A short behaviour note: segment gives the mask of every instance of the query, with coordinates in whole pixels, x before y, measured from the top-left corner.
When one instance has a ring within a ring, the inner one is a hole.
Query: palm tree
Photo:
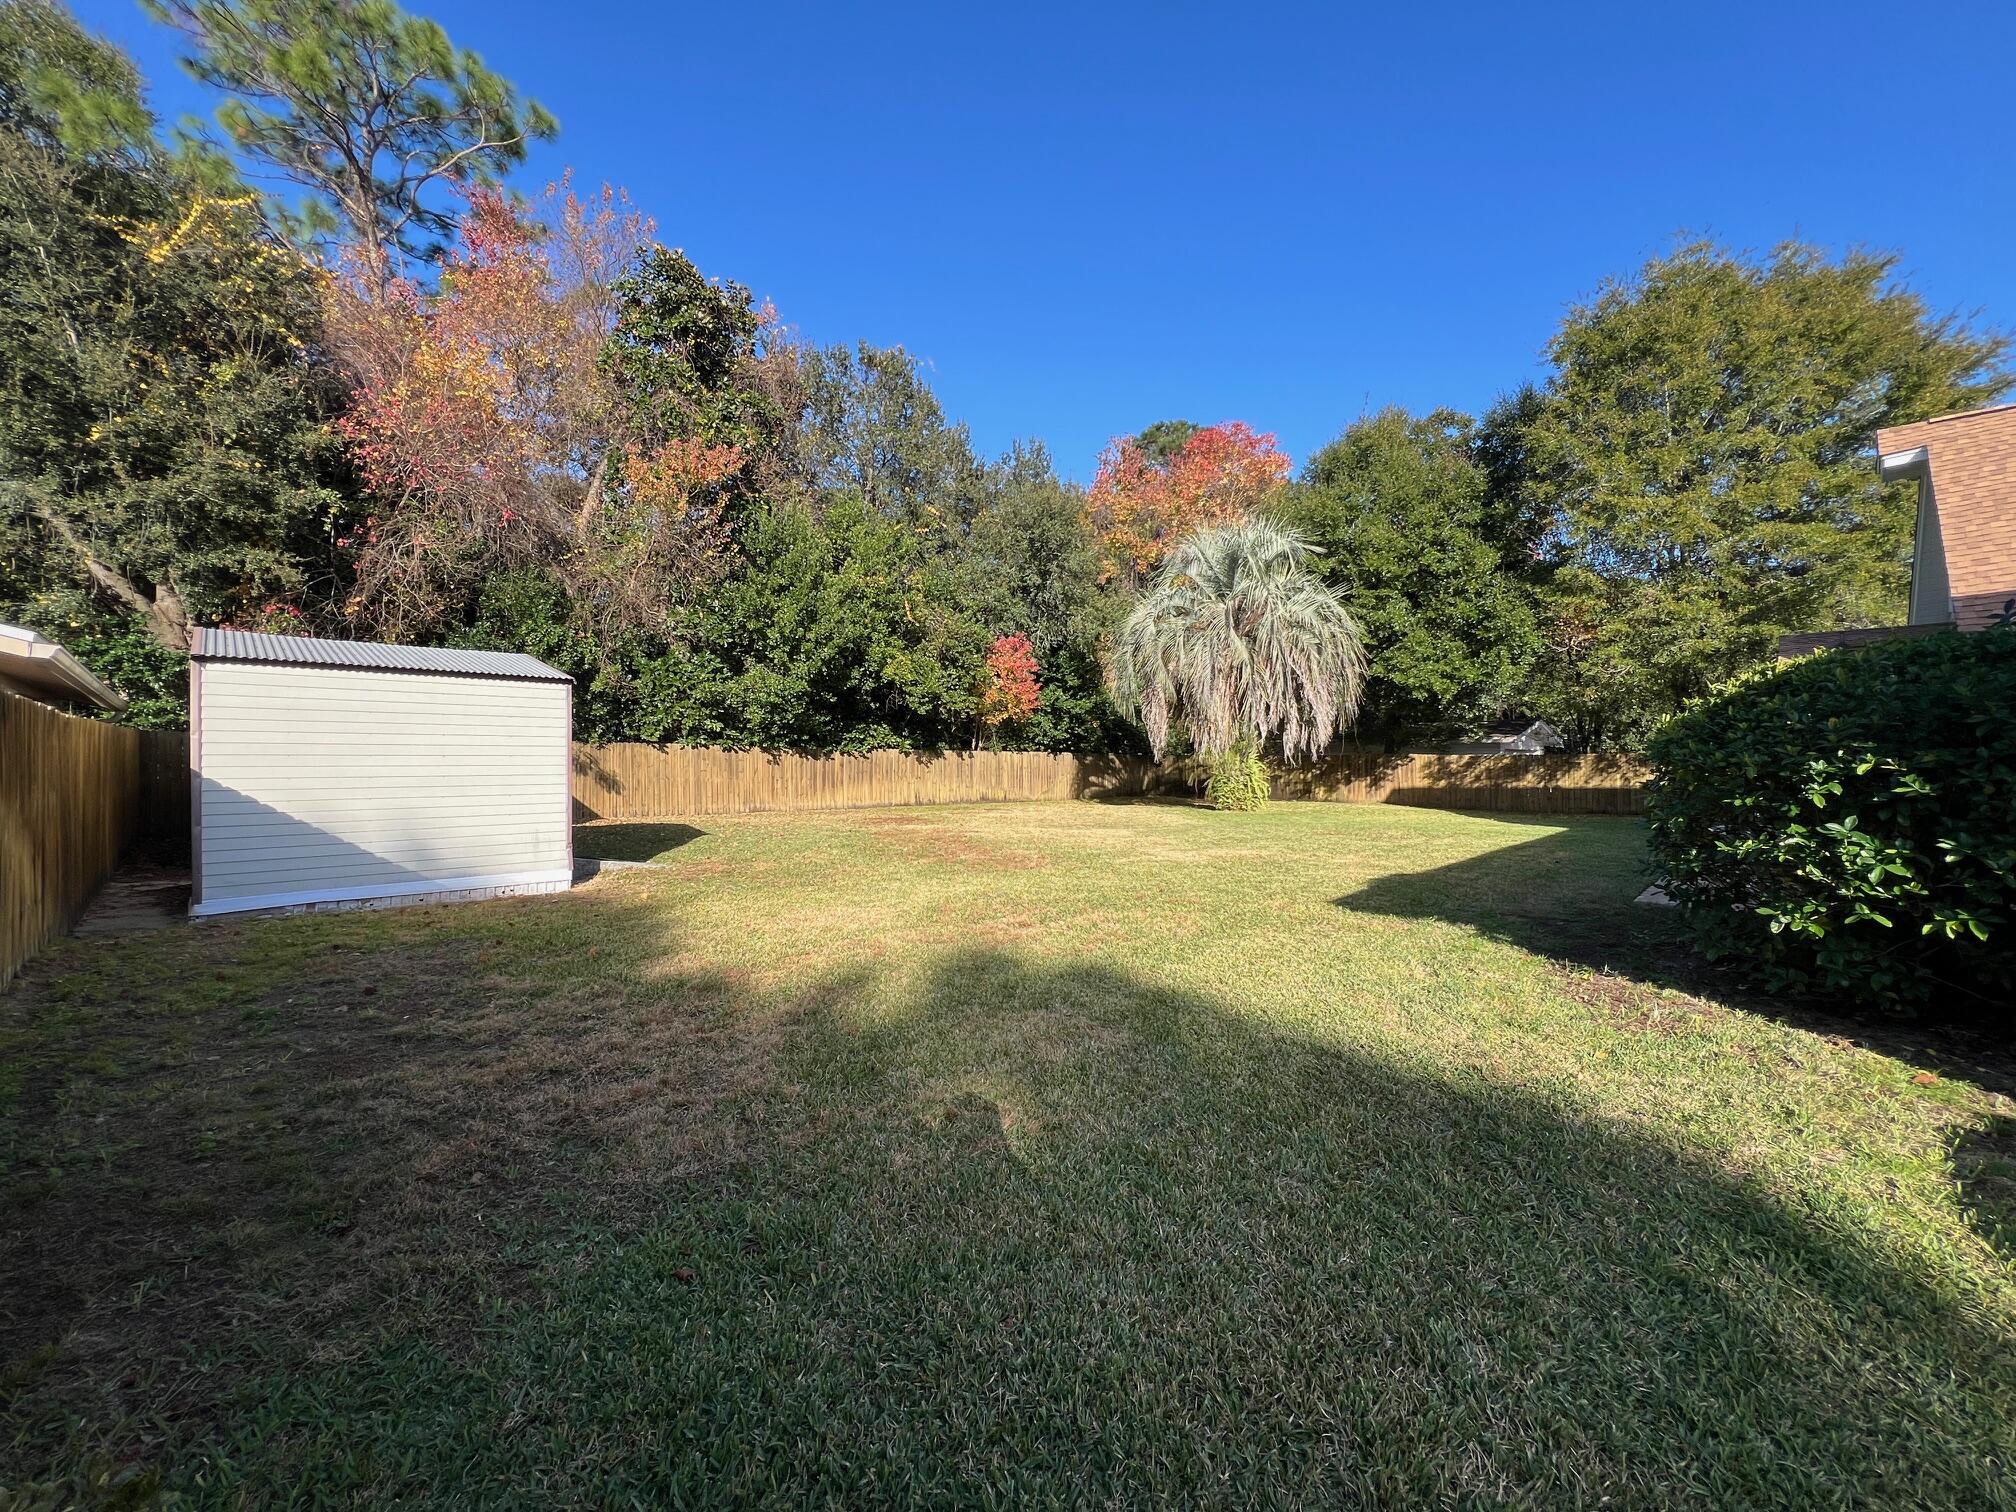
[[[1339,596],[1307,571],[1304,564],[1318,549],[1265,520],[1250,519],[1199,531],[1168,552],[1153,583],[1118,629],[1111,653],[1108,677],[1117,700],[1140,716],[1158,760],[1166,748],[1172,721],[1184,724],[1196,749],[1222,769],[1230,762],[1257,764],[1256,747],[1275,736],[1288,762],[1318,755],[1355,715],[1365,663],[1360,633]]]

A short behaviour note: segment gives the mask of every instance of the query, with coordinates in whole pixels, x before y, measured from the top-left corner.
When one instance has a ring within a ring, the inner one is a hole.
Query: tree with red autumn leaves
[[[584,618],[607,628],[658,622],[666,610],[725,571],[728,558],[727,487],[749,461],[745,447],[661,417],[642,427],[630,391],[605,357],[624,313],[625,279],[649,257],[675,258],[652,243],[653,226],[616,190],[578,196],[564,181],[550,188],[537,215],[488,190],[473,191],[436,291],[396,279],[382,289],[366,274],[332,280],[328,324],[334,348],[353,380],[352,406],[337,426],[379,508],[338,542],[353,552],[354,588],[345,610],[355,624],[402,637],[434,630],[453,618],[459,596],[483,573],[535,564],[554,572]]]
[[[984,662],[978,710],[982,728],[990,732],[1027,719],[1036,711],[1040,694],[1038,666],[1032,644],[1026,635],[1017,633],[998,636],[990,646]]]
[[[1241,421],[1190,429],[1177,445],[1147,443],[1168,427],[1112,442],[1102,455],[1087,504],[1088,517],[1102,549],[1104,578],[1132,584],[1149,575],[1171,545],[1200,528],[1250,516],[1286,481],[1291,465],[1272,434],[1257,433]]]

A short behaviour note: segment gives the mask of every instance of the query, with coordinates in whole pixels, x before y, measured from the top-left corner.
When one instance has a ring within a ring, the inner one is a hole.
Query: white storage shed
[[[192,916],[302,907],[351,907],[564,890],[572,881],[571,679],[529,655],[385,645],[209,629],[195,632],[191,652]]]

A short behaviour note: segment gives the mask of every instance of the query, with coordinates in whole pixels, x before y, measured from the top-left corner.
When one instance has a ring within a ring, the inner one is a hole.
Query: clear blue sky
[[[809,340],[902,343],[928,364],[940,399],[990,453],[1021,435],[1045,439],[1068,475],[1088,477],[1103,441],[1161,418],[1244,419],[1278,435],[1298,463],[1360,412],[1387,404],[1478,408],[1542,368],[1541,350],[1566,305],[1690,231],[1758,247],[1788,237],[1899,250],[1907,278],[1941,310],[1980,310],[1996,326],[2016,324],[2016,174],[2008,154],[2016,7],[1884,4],[1490,5],[625,5],[519,0],[418,0],[421,9],[558,115],[562,132],[525,173],[528,187],[571,163],[583,179],[622,183],[704,270],[749,284]],[[80,16],[137,55],[165,118],[210,106],[174,63],[175,39],[125,0],[80,0]]]

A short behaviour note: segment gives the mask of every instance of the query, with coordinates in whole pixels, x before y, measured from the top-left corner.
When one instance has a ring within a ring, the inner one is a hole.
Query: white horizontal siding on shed
[[[570,867],[568,688],[564,684],[322,667],[207,661],[201,665],[199,744],[199,913],[567,881]]]

